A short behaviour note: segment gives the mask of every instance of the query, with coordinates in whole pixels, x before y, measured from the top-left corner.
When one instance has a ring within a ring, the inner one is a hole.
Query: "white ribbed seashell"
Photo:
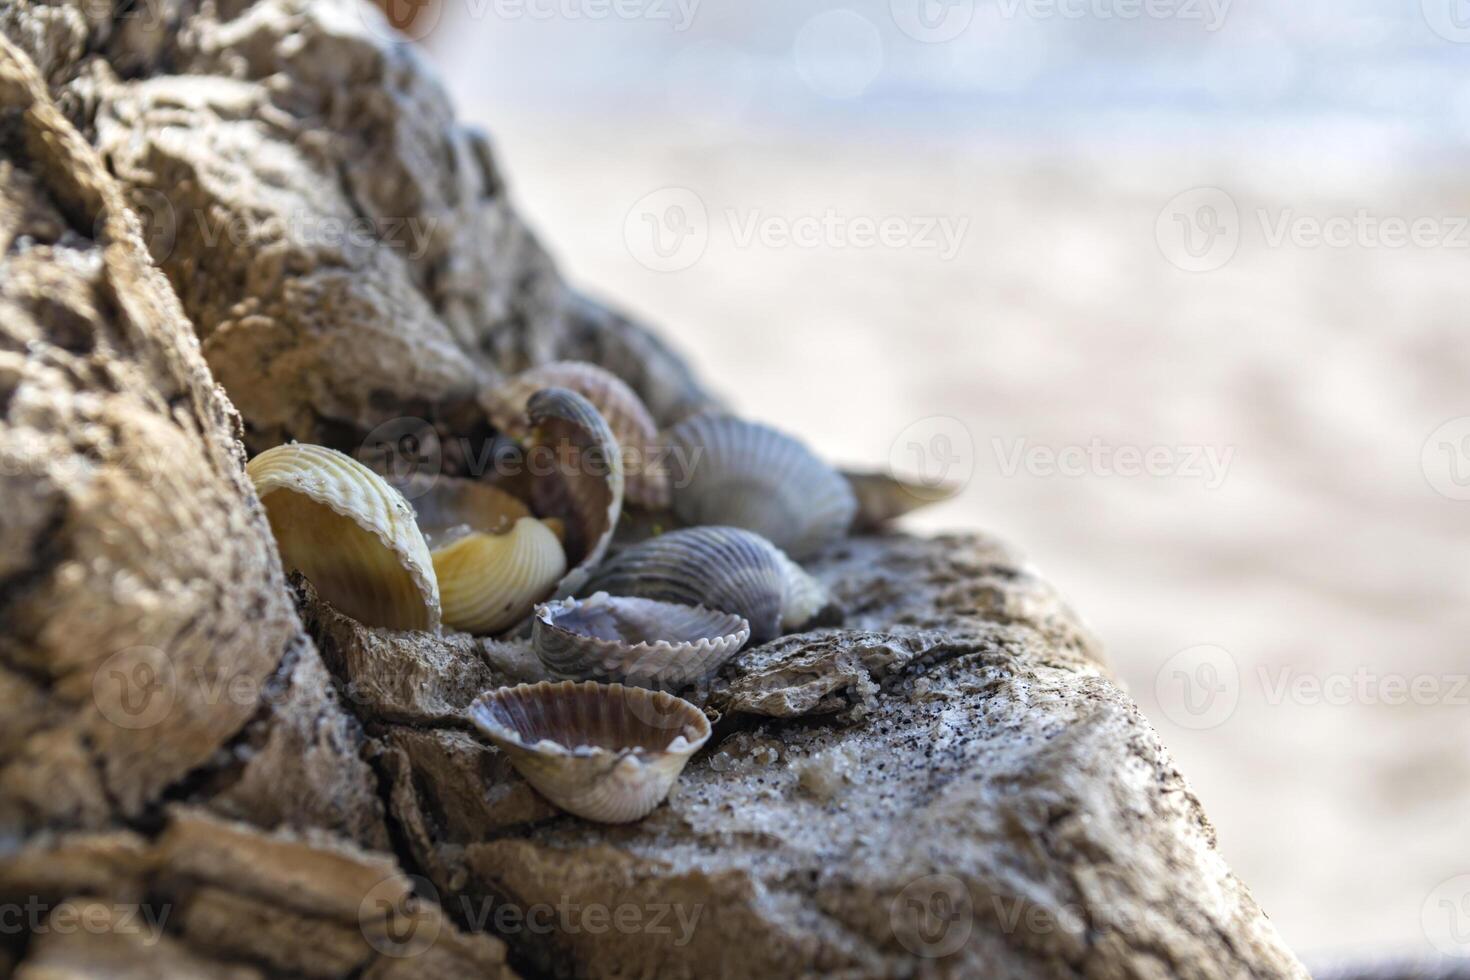
[[[469,717],[535,789],[559,808],[589,820],[607,823],[625,823],[643,818],[665,799],[686,763],[710,737],[709,719],[695,706],[670,694],[615,684],[563,681],[504,687],[483,695],[469,707]]]
[[[666,509],[669,504],[669,474],[662,466],[661,454],[656,451],[657,428],[652,417],[634,390],[613,373],[595,364],[577,361],[560,361],[529,368],[481,395],[481,402],[495,427],[518,439],[525,439],[532,427],[527,411],[528,402],[535,393],[546,388],[560,388],[576,392],[588,400],[604,418],[627,460],[635,461],[638,465],[625,468],[625,497],[629,503],[647,509]]]
[[[613,595],[639,596],[734,613],[749,621],[752,642],[762,643],[788,630],[799,629],[827,605],[826,589],[766,539],[751,531],[735,527],[702,526],[671,531],[625,549],[596,568],[582,588],[584,595],[603,590]]]
[[[750,638],[750,624],[739,615],[693,606],[632,596],[613,596],[600,592],[586,598],[555,601],[537,607],[532,642],[539,658],[553,676],[605,680],[656,689],[675,690],[713,676]]]
[[[538,392],[528,400],[527,413],[533,427],[526,463],[532,479],[531,495],[536,514],[564,521],[563,545],[570,569],[557,585],[557,594],[566,595],[576,590],[605,553],[622,511],[623,473],[618,445],[605,420],[583,396],[565,389],[550,388]]]
[[[246,469],[264,505],[285,567],[302,571],[320,596],[344,613],[365,624],[399,630],[437,630],[441,622],[440,595],[429,550],[408,502],[379,475],[345,454],[317,445],[289,444],[270,449],[251,460]]]
[[[854,531],[862,532],[878,530],[905,514],[926,506],[952,498],[961,490],[957,484],[942,482],[933,484],[898,477],[886,472],[864,472],[843,470],[842,474],[854,492],[857,508],[852,527]]]
[[[756,531],[796,559],[808,558],[844,537],[858,508],[850,487],[838,472],[814,455],[803,443],[772,428],[718,412],[705,412],[680,422],[665,435],[672,454],[672,506],[677,516],[690,525],[730,525]]]

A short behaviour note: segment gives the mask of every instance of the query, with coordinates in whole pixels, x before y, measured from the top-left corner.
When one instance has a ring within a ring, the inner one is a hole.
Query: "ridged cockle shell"
[[[642,596],[738,614],[749,622],[752,642],[761,643],[780,635],[782,631],[801,628],[828,604],[826,589],[770,542],[754,532],[735,527],[703,526],[668,532],[625,549],[595,569],[582,588],[583,595],[602,590],[612,595]]]
[[[652,417],[634,390],[613,373],[595,364],[577,361],[558,361],[531,368],[499,384],[480,398],[494,426],[519,440],[524,440],[532,428],[527,405],[538,390],[560,388],[578,393],[588,400],[604,418],[621,449],[636,464],[625,471],[625,496],[628,503],[647,509],[667,509],[669,502],[669,474],[662,464],[662,454],[657,451],[657,428]]]
[[[379,475],[345,454],[317,445],[289,444],[270,449],[251,460],[246,469],[265,508],[285,567],[302,571],[322,598],[363,624],[398,630],[437,630],[441,621],[440,594],[428,546],[408,502]]]
[[[526,461],[531,474],[532,504],[539,515],[564,521],[563,544],[570,569],[557,586],[558,593],[568,594],[577,589],[605,553],[621,514],[623,497],[623,472],[617,443],[605,420],[583,396],[565,389],[551,388],[535,393],[528,402],[527,413],[533,427]]]
[[[554,805],[585,819],[607,823],[625,823],[643,818],[665,799],[686,763],[710,737],[709,721],[696,706],[666,693],[614,684],[562,681],[503,687],[482,696],[469,707],[469,718],[505,754],[524,778]]]
[[[532,516],[525,504],[499,489],[476,481],[441,476],[415,488],[412,503],[431,549],[431,556],[440,590],[445,626],[477,634],[498,633],[525,619],[540,600],[547,598],[567,569],[566,557],[555,530]]]
[[[672,508],[681,520],[690,525],[731,525],[757,532],[798,560],[810,557],[846,535],[857,507],[852,490],[839,473],[812,453],[803,443],[770,427],[720,412],[704,412],[678,423],[664,435],[672,454]]]
[[[613,596],[600,592],[584,599],[567,599],[543,604],[536,611],[532,644],[543,665],[553,676],[607,680],[656,689],[674,690],[709,678],[740,650],[750,636],[750,624],[738,614],[639,597]]]

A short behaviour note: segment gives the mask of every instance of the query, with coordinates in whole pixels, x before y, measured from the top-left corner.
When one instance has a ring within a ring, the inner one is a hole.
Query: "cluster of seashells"
[[[876,526],[932,498],[914,486],[881,474],[842,474],[789,435],[718,410],[702,411],[661,432],[636,394],[622,380],[592,363],[557,362],[528,370],[489,392],[481,401],[492,426],[519,451],[555,461],[517,482],[424,475],[393,483],[370,465],[328,447],[291,443],[264,451],[246,468],[267,513],[285,567],[303,573],[322,598],[365,625],[392,630],[451,631],[527,638],[549,679],[490,691],[471,705],[470,718],[538,791],[561,809],[593,821],[639,820],[664,800],[687,762],[711,736],[710,721],[698,706],[671,693],[707,682],[745,647],[837,617],[825,588],[800,565],[858,528]],[[669,456],[674,466],[624,466],[627,448],[643,461]],[[616,551],[612,544],[626,510],[643,519],[625,522]],[[654,529],[640,541],[634,528]]]

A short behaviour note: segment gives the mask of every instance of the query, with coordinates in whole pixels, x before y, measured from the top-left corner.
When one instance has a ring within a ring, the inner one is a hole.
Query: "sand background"
[[[635,3],[636,16],[595,16],[568,0],[547,0],[537,15],[487,2],[444,6],[423,40],[466,114],[493,132],[515,197],[575,282],[661,326],[740,411],[795,431],[841,462],[898,463],[968,478],[962,495],[913,521],[916,529],[982,528],[1015,542],[1073,599],[1213,816],[1224,853],[1302,956],[1461,952],[1438,900],[1470,893],[1449,879],[1470,872],[1470,500],[1470,423],[1439,429],[1470,414],[1470,229],[1466,164],[1470,51],[1432,6],[1381,15],[1369,3],[1234,4],[1214,30],[1182,16],[1121,20],[1090,1],[1079,18],[966,2],[926,7],[931,25],[951,10],[970,17],[955,38],[921,41],[904,32],[905,3],[702,3],[684,28]],[[1214,212],[1234,256],[1183,251],[1183,227],[1202,237],[1222,191],[1237,214]],[[650,252],[651,220],[697,244],[668,258]],[[1385,246],[1383,221],[1428,219],[1417,244]],[[1335,218],[1358,221],[1341,245],[1312,244],[1309,232]],[[890,242],[862,245],[853,221],[897,219]],[[828,216],[847,231],[783,244],[779,237]],[[1083,463],[1076,476],[1048,470],[1047,452]],[[965,230],[949,251],[937,237],[941,218]],[[1122,473],[1134,448],[1152,472]],[[1283,219],[1301,234],[1273,242]]]

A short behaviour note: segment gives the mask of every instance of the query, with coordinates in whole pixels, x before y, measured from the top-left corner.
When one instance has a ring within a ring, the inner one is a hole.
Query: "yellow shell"
[[[445,625],[476,634],[500,632],[529,616],[537,602],[547,597],[566,570],[566,558],[556,534],[543,522],[531,517],[522,517],[504,534],[473,532],[431,552],[433,565],[441,588]]]
[[[301,571],[325,600],[363,624],[398,630],[437,630],[441,622],[440,595],[428,547],[407,501],[379,475],[345,454],[317,445],[290,444],[270,449],[251,460],[246,469],[264,505],[285,567]]]

